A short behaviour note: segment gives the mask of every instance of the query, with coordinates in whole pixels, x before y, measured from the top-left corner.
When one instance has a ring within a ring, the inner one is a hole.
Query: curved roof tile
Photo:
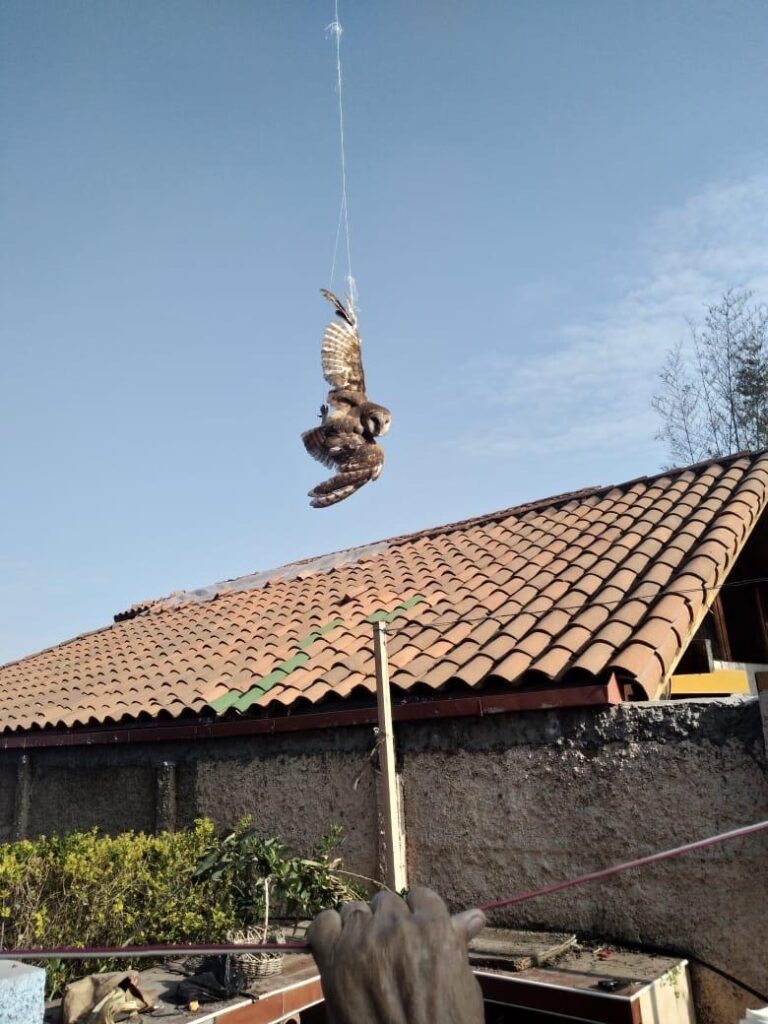
[[[110,626],[0,668],[0,727],[3,731],[112,722],[150,716],[177,717],[185,712],[244,713],[374,692],[372,622],[386,621],[392,637],[392,683],[405,690],[417,685],[439,688],[454,680],[476,688],[488,682],[516,686],[543,677],[567,683],[616,673],[654,697],[702,618],[768,500],[768,454],[738,455],[609,487],[574,492],[470,520],[327,555],[158,600],[145,601],[118,615]]]

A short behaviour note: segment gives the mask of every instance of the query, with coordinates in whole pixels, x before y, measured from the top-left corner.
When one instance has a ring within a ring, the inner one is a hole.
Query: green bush
[[[262,909],[260,892],[251,898],[242,884],[247,870],[256,882],[268,864],[275,907],[289,908],[295,916],[313,916],[319,909],[355,895],[355,890],[341,882],[334,873],[341,863],[330,856],[339,834],[334,831],[314,859],[290,858],[278,840],[255,840],[246,822],[228,836],[219,838],[212,822],[201,819],[190,830],[152,835],[129,832],[114,837],[99,835],[97,830],[0,845],[0,948],[109,946],[224,941],[228,930],[255,922]],[[101,970],[121,969],[130,965],[130,960],[75,961],[46,961],[49,995],[58,994],[70,979]],[[227,860],[226,853],[233,846],[241,852],[236,864]],[[223,849],[226,855],[215,870],[206,869]],[[263,859],[244,869],[244,857]]]
[[[211,843],[200,860],[193,877],[199,881],[224,885],[238,920],[244,926],[257,925],[264,922],[266,911],[266,885],[269,890],[269,918],[312,918],[322,910],[344,901],[358,899],[364,891],[359,887],[344,881],[337,874],[341,867],[342,859],[331,857],[341,838],[341,829],[335,826],[308,858],[290,855],[283,843],[278,839],[261,837],[256,828],[249,827],[249,819],[244,819],[233,831]]]

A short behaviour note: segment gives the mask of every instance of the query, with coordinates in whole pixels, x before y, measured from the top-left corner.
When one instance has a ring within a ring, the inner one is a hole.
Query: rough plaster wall
[[[41,748],[30,751],[31,773],[27,836],[97,827],[112,834],[129,829],[152,831],[157,825],[159,805],[158,776],[174,765],[175,806],[173,816],[178,828],[192,823],[196,817],[208,816],[223,828],[231,825],[248,813],[265,835],[279,836],[304,853],[335,824],[343,826],[341,852],[353,869],[370,876],[376,874],[378,851],[377,821],[370,753],[375,741],[371,727],[295,735],[263,736],[189,743],[154,743],[84,748]],[[16,768],[20,752],[0,753],[0,842],[13,839]]]
[[[603,712],[544,712],[513,718],[445,722],[415,731],[411,725],[402,734],[410,879],[432,885],[458,907],[468,906],[534,888],[768,817],[768,782],[762,733],[756,701],[720,701],[626,706]],[[768,837],[760,835],[501,911],[493,920],[522,926],[569,929],[618,941],[674,946],[717,964],[761,990],[768,991],[768,890],[764,883],[768,854]],[[729,1017],[708,1015],[701,1020],[724,1021]]]
[[[30,764],[26,809],[26,837],[31,838],[43,834],[58,833],[97,826],[107,832],[117,832],[129,829],[152,829],[154,825],[154,765],[134,753],[124,756],[129,749],[76,747],[68,749],[42,748],[25,752]],[[14,837],[16,801],[23,796],[18,790],[17,770],[23,751],[0,751],[0,842],[12,841]]]
[[[746,1007],[755,1009],[766,1006],[765,1001],[745,994],[744,990],[726,981],[719,975],[693,963],[689,968],[691,979],[691,988],[694,994],[697,1018],[697,1024],[737,1024],[744,1018]]]
[[[630,705],[607,711],[553,711],[397,725],[398,760],[404,776],[410,880],[430,883],[458,908],[557,880],[768,817],[765,745],[755,699]],[[249,813],[265,833],[279,835],[304,851],[336,822],[345,828],[343,852],[349,868],[370,876],[376,872],[378,833],[371,761],[372,730],[361,728],[196,742],[31,750],[29,835],[98,825],[108,831],[155,827],[158,808],[157,770],[164,762],[175,766],[175,819],[179,827],[206,813],[225,827]],[[768,990],[768,897],[765,884],[768,838],[755,837],[531,903],[494,920],[592,934],[615,941],[675,945],[729,970],[759,989]],[[723,1024],[734,1020],[749,1002],[710,973],[699,987],[699,1024]],[[0,753],[0,839],[11,838],[17,752]]]
[[[210,817],[220,825],[229,826],[248,814],[264,835],[279,836],[297,850],[309,850],[334,824],[343,827],[343,837],[340,851],[351,870],[375,877],[377,868],[377,823],[372,771],[364,747],[356,750],[311,749],[320,745],[310,737],[301,747],[286,750],[284,744],[278,752],[265,746],[258,757],[246,746],[224,758],[198,760],[180,768],[180,790],[197,815]]]
[[[114,833],[128,829],[152,830],[155,822],[155,772],[152,766],[130,763],[117,766],[109,761],[101,762],[79,747],[65,762],[62,756],[45,758],[31,754],[31,780],[28,819],[28,833],[29,837],[54,832],[84,830],[97,826],[105,831]]]

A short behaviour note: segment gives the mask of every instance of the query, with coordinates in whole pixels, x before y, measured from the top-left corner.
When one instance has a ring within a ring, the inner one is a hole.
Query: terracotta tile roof
[[[6,731],[115,722],[147,717],[256,712],[317,703],[331,697],[369,696],[373,689],[372,621],[390,622],[391,683],[402,691],[461,683],[471,687],[604,680],[613,672],[654,697],[676,663],[768,500],[768,454],[744,454],[611,487],[580,491],[470,520],[290,565],[196,591],[135,605],[108,627],[0,668],[0,728]]]

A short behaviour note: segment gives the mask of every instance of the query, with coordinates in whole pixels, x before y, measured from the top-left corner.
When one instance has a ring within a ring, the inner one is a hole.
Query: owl
[[[386,434],[392,421],[389,410],[367,400],[357,321],[351,302],[346,308],[330,291],[321,288],[321,294],[334,305],[338,320],[332,321],[324,332],[321,349],[323,374],[330,387],[326,403],[320,407],[320,425],[302,434],[302,440],[308,453],[324,465],[337,472],[329,479],[309,491],[311,507],[322,508],[335,504],[349,496],[369,481],[377,479],[383,470],[384,454],[374,438]]]

